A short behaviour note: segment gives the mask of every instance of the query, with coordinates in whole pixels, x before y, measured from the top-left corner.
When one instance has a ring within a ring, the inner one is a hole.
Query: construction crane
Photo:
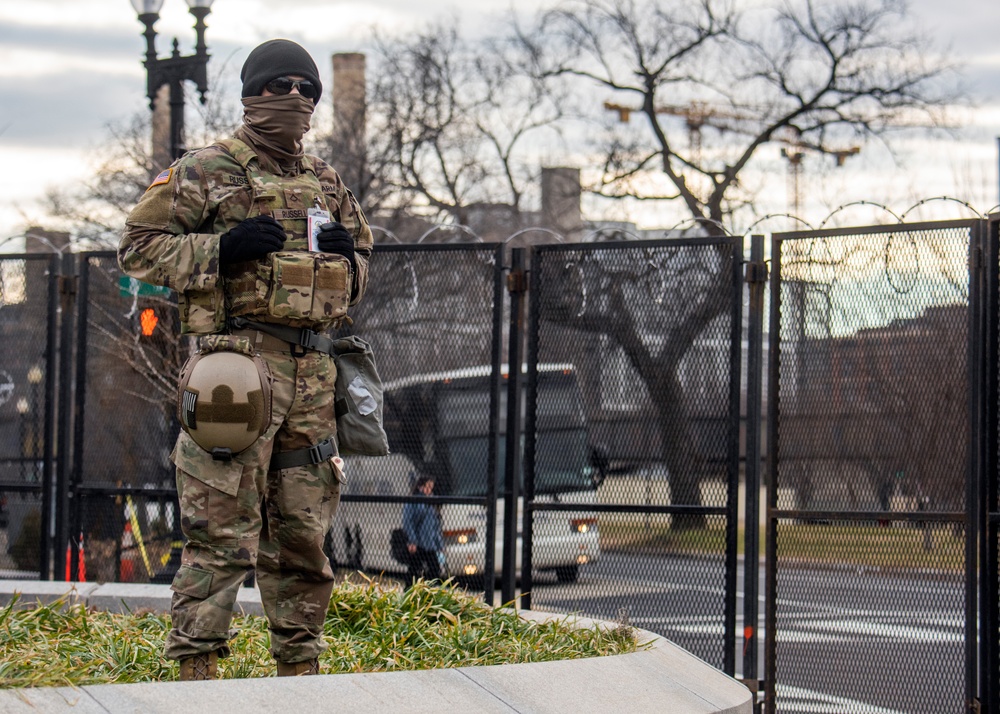
[[[776,140],[787,145],[781,149],[781,155],[788,161],[787,188],[791,206],[791,216],[800,217],[801,201],[801,185],[802,161],[809,149],[833,156],[838,167],[842,167],[845,163],[847,158],[860,153],[860,147],[854,146],[844,149],[838,149],[834,150],[808,145],[801,141],[797,135],[790,138],[779,136]]]
[[[689,143],[692,153],[692,160],[695,164],[700,162],[702,129],[706,126],[710,126],[720,131],[724,131],[730,128],[715,121],[720,119],[738,121],[746,121],[755,118],[751,116],[733,112],[720,108],[714,107],[703,101],[693,101],[686,105],[662,105],[656,107],[656,113],[669,115],[683,118],[688,131]],[[617,112],[620,123],[628,123],[633,112],[637,112],[641,110],[606,101],[603,106],[607,110]]]
[[[656,107],[656,113],[682,117],[688,131],[693,163],[700,163],[702,143],[702,129],[706,126],[710,126],[720,131],[733,130],[723,122],[727,120],[744,122],[756,119],[754,115],[737,113],[724,108],[713,107],[704,101],[693,101],[686,105],[664,105]],[[797,133],[792,137],[777,136],[774,140],[787,145],[781,149],[781,155],[788,160],[788,190],[792,207],[792,214],[797,216],[800,210],[801,202],[800,186],[801,182],[802,162],[807,150],[814,150],[833,156],[838,167],[843,166],[847,158],[860,152],[860,147],[854,146],[844,149],[833,150],[806,145],[800,140]],[[603,106],[607,110],[617,112],[620,123],[628,123],[632,113],[642,110],[606,101]]]

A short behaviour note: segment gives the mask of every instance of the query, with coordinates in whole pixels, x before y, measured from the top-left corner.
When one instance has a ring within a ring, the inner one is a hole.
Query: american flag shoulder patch
[[[173,171],[172,167],[161,172],[150,184],[149,188],[159,185],[169,183]]]

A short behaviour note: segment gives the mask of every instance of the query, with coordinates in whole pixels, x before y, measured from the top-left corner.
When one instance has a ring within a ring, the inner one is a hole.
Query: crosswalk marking
[[[775,691],[780,711],[808,714],[855,714],[861,710],[868,714],[907,714],[899,710],[875,706],[869,703],[853,699],[826,694],[803,688],[778,684]]]

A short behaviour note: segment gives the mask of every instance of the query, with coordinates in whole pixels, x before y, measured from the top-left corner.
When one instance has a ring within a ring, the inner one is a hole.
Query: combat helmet
[[[227,460],[251,446],[267,429],[271,420],[271,399],[270,376],[266,366],[257,355],[223,349],[209,349],[193,355],[183,367],[178,387],[178,417],[182,427],[199,446],[218,460]]]

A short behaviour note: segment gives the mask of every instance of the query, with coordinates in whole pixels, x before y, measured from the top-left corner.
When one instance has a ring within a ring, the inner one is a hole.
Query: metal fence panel
[[[140,283],[120,274],[115,253],[93,253],[85,255],[80,276],[80,295],[84,326],[78,362],[82,382],[77,394],[82,423],[77,426],[78,455],[75,473],[75,485],[100,487],[171,488],[174,484],[174,469],[168,457],[177,433],[175,407],[177,375],[192,346],[189,338],[181,337],[176,300],[172,292]]]
[[[714,665],[732,673],[735,617],[735,548],[738,457],[742,242],[738,239],[679,239],[657,242],[539,246],[533,251],[528,358],[530,368],[526,428],[526,531],[531,531],[533,569],[550,566],[550,576],[522,574],[522,585],[532,608],[576,612],[612,620],[619,618],[664,635]],[[597,547],[579,537],[589,530],[599,533]],[[547,384],[562,372],[573,376],[573,382]]]
[[[624,620],[660,633],[729,673],[734,671],[741,326],[741,240],[687,239],[639,242],[536,246],[531,253],[524,391],[506,389],[503,364],[503,247],[499,245],[380,245],[372,263],[373,281],[348,330],[371,341],[386,389],[385,418],[392,454],[384,458],[349,457],[342,504],[326,547],[336,566],[402,576],[407,565],[390,557],[388,543],[405,503],[425,500],[409,491],[413,475],[432,475],[445,530],[448,571],[491,598],[505,543],[497,492],[505,473],[507,399],[524,405],[523,521],[512,515],[512,531],[528,535],[519,568],[525,606]],[[990,221],[985,295],[969,279],[979,222],[961,221],[775,235],[772,246],[765,641],[765,699],[771,711],[954,711],[960,709],[978,670],[984,710],[1000,710],[1000,519],[997,418],[1000,406],[998,219]],[[121,277],[112,252],[75,256],[4,256],[0,268],[0,577],[62,577],[62,550],[70,552],[70,579],[143,582],[167,580],[177,535],[173,468],[166,459],[178,430],[172,415],[173,381],[192,341],[178,338],[177,312],[170,294]],[[979,649],[972,637],[979,575]],[[510,317],[515,340],[522,324]]]
[[[392,558],[389,548],[391,532],[401,527],[404,502],[420,502],[426,497],[412,490],[418,476],[428,476],[435,480],[433,503],[443,522],[447,573],[463,578],[492,597],[494,561],[492,530],[495,526],[495,441],[488,436],[496,425],[496,375],[499,359],[498,335],[502,305],[500,286],[502,248],[494,244],[380,246],[371,262],[372,281],[363,300],[351,313],[354,323],[350,330],[371,343],[384,388],[384,421],[391,453],[385,457],[348,457],[346,465],[346,482],[327,548],[338,566],[400,576],[406,573],[409,564]]]
[[[28,254],[4,257],[0,262],[0,578],[48,577],[47,548],[49,542],[51,518],[50,502],[43,501],[44,484],[51,486],[52,471],[51,430],[51,396],[57,372],[51,365],[54,353],[54,287],[58,264],[56,256]]]
[[[78,298],[79,306],[75,404],[73,430],[74,467],[68,483],[75,500],[67,530],[68,540],[74,547],[69,569],[72,577],[115,582],[148,582],[170,577],[165,571],[173,542],[179,533],[173,467],[168,458],[178,431],[174,410],[177,375],[192,346],[192,340],[180,336],[178,309],[172,292],[131,279],[120,272],[114,252],[81,254]]]
[[[966,489],[971,472],[969,406],[970,247],[976,226],[970,221],[775,235],[772,244],[771,376],[769,383],[770,482],[768,520],[767,677],[770,711],[808,711],[818,700],[854,711],[958,711],[964,701]]]

